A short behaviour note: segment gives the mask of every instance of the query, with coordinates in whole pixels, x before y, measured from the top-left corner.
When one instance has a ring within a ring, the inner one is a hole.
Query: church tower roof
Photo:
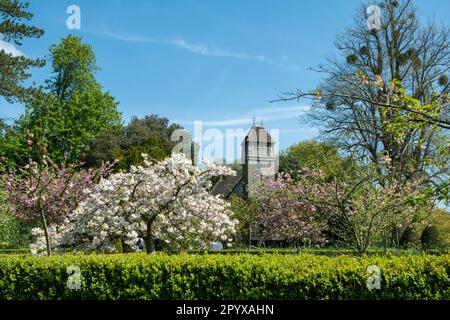
[[[261,125],[256,125],[254,124],[245,137],[242,143],[241,144],[247,143],[250,142],[257,142],[264,143],[275,144],[275,142],[271,136],[265,128]]]

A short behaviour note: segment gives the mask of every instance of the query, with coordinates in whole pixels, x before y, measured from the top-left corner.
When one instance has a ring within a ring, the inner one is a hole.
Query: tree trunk
[[[400,228],[396,227],[396,247],[398,248],[400,244],[399,229]]]
[[[147,223],[147,228],[145,240],[146,250],[147,254],[154,253],[155,251],[152,232],[152,227],[153,221],[151,221]]]
[[[386,232],[385,230],[383,235],[384,241],[384,255],[387,255],[387,237]]]
[[[121,253],[126,253],[126,245],[124,240],[123,239],[122,237],[120,240],[121,249]]]
[[[45,237],[46,243],[46,247],[47,255],[50,256],[51,254],[51,249],[49,236],[48,232],[48,228],[46,218],[44,213],[43,210],[39,204],[39,211],[41,219]]]
[[[356,248],[358,252],[359,255],[364,255],[362,254],[366,253],[368,245],[364,243],[364,239],[356,238]]]
[[[251,248],[252,236],[252,230],[251,223],[249,223],[249,248]]]

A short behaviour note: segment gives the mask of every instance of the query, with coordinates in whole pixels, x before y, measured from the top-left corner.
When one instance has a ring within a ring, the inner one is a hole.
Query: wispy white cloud
[[[229,57],[237,59],[242,59],[255,60],[259,62],[271,64],[276,64],[273,60],[268,58],[262,54],[254,55],[246,53],[236,52],[230,52],[230,51],[213,48],[203,45],[191,44],[182,39],[175,39],[173,40],[166,41],[166,43],[185,49],[194,53],[197,53],[202,55],[220,57]]]
[[[269,122],[297,118],[302,115],[309,110],[310,106],[301,105],[282,107],[260,108],[252,109],[246,112],[242,117],[229,119],[207,121],[203,121],[200,119],[197,121],[202,121],[202,125],[206,126],[217,127],[231,127],[235,126],[242,125],[248,126],[253,121],[253,117],[255,117],[257,121],[264,121],[264,123]],[[191,124],[195,121],[178,121],[179,123],[183,124]]]
[[[290,64],[286,62],[286,58],[284,55],[280,61],[270,58],[263,54],[253,54],[242,52],[237,52],[215,48],[202,44],[197,44],[191,43],[181,38],[169,39],[160,39],[131,34],[118,33],[110,31],[103,25],[103,34],[107,37],[126,42],[143,43],[151,43],[167,45],[176,47],[198,54],[206,56],[219,57],[225,57],[242,60],[250,60],[275,66],[287,68],[297,71],[301,69],[296,65]]]
[[[11,43],[7,42],[4,41],[0,39],[0,50],[2,50],[5,52],[14,56],[24,56],[24,55],[21,51],[14,47]]]

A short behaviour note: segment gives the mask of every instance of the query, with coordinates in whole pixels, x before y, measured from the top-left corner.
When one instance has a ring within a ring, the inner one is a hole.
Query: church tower
[[[277,173],[278,168],[276,155],[275,152],[275,142],[265,128],[261,125],[256,125],[255,122],[241,144],[242,148],[243,164],[243,179],[245,190],[245,195],[250,198],[258,182],[263,178],[274,178]]]

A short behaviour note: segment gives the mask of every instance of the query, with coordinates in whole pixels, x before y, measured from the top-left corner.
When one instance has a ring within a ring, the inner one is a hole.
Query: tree
[[[424,183],[433,183],[433,178],[448,174],[448,153],[440,153],[448,143],[445,130],[450,129],[450,121],[447,102],[450,85],[447,74],[450,67],[450,41],[448,29],[439,27],[432,23],[421,27],[411,0],[383,0],[379,5],[381,9],[380,29],[367,29],[366,6],[361,6],[357,13],[354,26],[337,38],[336,46],[341,55],[340,59],[329,59],[327,66],[319,66],[317,71],[324,74],[325,78],[316,90],[307,91],[295,90],[281,94],[280,99],[285,101],[305,98],[313,100],[312,121],[322,128],[323,137],[336,143],[341,150],[362,159],[368,159],[377,167],[382,167],[382,157],[388,155],[392,160],[400,181],[413,180],[427,176],[429,180],[423,179]]]
[[[383,181],[379,181],[379,176],[371,166],[364,168],[354,166],[353,170],[339,171],[330,181],[322,172],[315,170],[304,170],[296,183],[296,188],[301,191],[297,198],[302,202],[313,206],[317,216],[326,221],[332,235],[345,244],[354,247],[357,252],[364,253],[373,243],[378,238],[386,238],[387,233],[395,227],[404,230],[414,223],[422,220],[424,211],[416,210],[424,200],[424,196],[417,187],[416,183],[409,182],[408,184],[400,183],[392,179]]]
[[[12,102],[18,100],[25,100],[31,89],[24,87],[22,83],[31,76],[27,70],[32,67],[43,67],[44,61],[40,59],[33,60],[27,57],[13,47],[15,46],[21,46],[23,38],[40,38],[43,34],[43,30],[36,27],[25,24],[24,21],[32,20],[33,14],[27,11],[29,5],[28,2],[22,2],[18,0],[0,0],[0,42],[10,43],[12,50],[6,50],[4,49],[0,50],[0,96],[3,96],[7,101]]]
[[[154,240],[158,239],[177,248],[190,248],[206,244],[219,238],[224,241],[230,241],[237,221],[230,219],[229,205],[221,197],[209,195],[208,190],[211,186],[211,176],[233,174],[228,168],[205,162],[201,169],[196,167],[182,154],[177,154],[159,162],[152,162],[144,155],[144,162],[142,166],[133,166],[129,173],[120,172],[110,176],[91,189],[88,197],[77,208],[62,225],[52,228],[56,231],[54,239],[57,239],[56,249],[70,248],[74,250],[105,252],[117,252],[117,243],[131,251],[139,250],[136,245],[139,236],[145,239],[147,253],[155,251]],[[44,240],[42,236],[38,239],[37,246]],[[36,233],[43,233],[36,229]]]
[[[61,162],[66,160],[72,163],[77,163],[82,155],[87,152],[99,134],[106,130],[121,124],[121,116],[117,109],[118,104],[108,92],[104,92],[101,85],[95,80],[95,73],[98,69],[94,52],[90,45],[82,43],[82,39],[71,35],[61,40],[59,44],[50,46],[50,54],[52,63],[53,75],[46,83],[46,87],[36,91],[27,106],[26,113],[19,120],[17,134],[22,137],[32,133],[35,139],[48,144],[48,151],[54,161]]]
[[[295,244],[305,245],[316,244],[321,244],[326,242],[323,231],[326,229],[326,225],[321,221],[317,215],[315,205],[309,202],[303,200],[305,190],[299,187],[291,178],[288,174],[280,174],[276,180],[264,180],[257,189],[256,196],[257,209],[258,214],[256,219],[262,228],[262,235],[267,240],[271,240],[286,241],[292,245]]]
[[[287,150],[280,153],[279,162],[280,163],[279,170],[281,172],[290,174],[294,179],[303,168],[313,168],[321,170],[326,174],[332,176],[335,171],[346,166],[346,162],[350,161],[350,159],[344,159],[339,153],[337,148],[329,144],[323,142],[309,141],[304,141],[290,146]]]
[[[6,195],[9,206],[16,217],[25,222],[40,222],[45,240],[45,248],[48,255],[51,255],[51,248],[49,230],[48,225],[54,223],[60,223],[76,208],[79,203],[87,197],[85,189],[91,187],[111,171],[112,164],[105,164],[96,170],[92,169],[82,170],[76,165],[55,164],[50,157],[43,150],[43,155],[39,162],[30,159],[27,165],[19,169],[19,172],[10,172],[3,176],[3,188]],[[33,141],[29,140],[31,149]]]
[[[170,124],[168,119],[157,115],[148,115],[141,119],[134,116],[125,128],[118,126],[105,131],[98,136],[93,143],[91,150],[86,156],[86,161],[89,165],[94,166],[104,161],[111,161],[115,159],[119,160],[118,169],[128,170],[133,165],[138,165],[143,163],[142,153],[146,154],[151,158],[157,160],[161,160],[171,155],[172,149],[177,142],[171,140],[172,133],[176,130],[182,128],[177,124]]]
[[[24,163],[23,155],[27,154],[28,152],[26,144],[21,141],[16,133],[16,128],[6,123],[0,119],[0,172],[3,173],[11,169],[16,168],[16,164]]]

